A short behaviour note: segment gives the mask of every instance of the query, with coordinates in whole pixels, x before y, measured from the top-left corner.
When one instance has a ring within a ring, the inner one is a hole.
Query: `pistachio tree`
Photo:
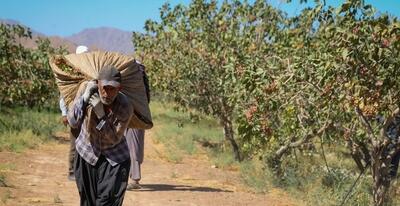
[[[257,1],[253,4],[237,1],[224,1],[219,7],[216,1],[195,0],[188,7],[179,5],[172,9],[166,3],[161,10],[161,22],[148,21],[145,26],[146,34],[134,34],[133,41],[138,54],[144,57],[143,60],[149,69],[149,73],[152,77],[152,82],[155,87],[166,93],[183,108],[191,108],[217,118],[223,128],[226,140],[231,144],[235,159],[240,160],[241,158],[239,147],[234,137],[235,132],[233,124],[238,110],[237,106],[241,96],[246,95],[247,91],[242,85],[239,80],[245,69],[251,62],[252,51],[256,50],[259,44],[263,45],[266,40],[274,38],[275,32],[279,28],[280,13],[263,1]]]
[[[252,3],[236,1],[225,1],[220,4],[214,1],[194,0],[190,5],[171,8],[166,3],[161,10],[161,22],[148,20],[145,34],[135,33],[133,39],[138,55],[142,57],[152,78],[153,86],[166,94],[183,108],[196,110],[213,116],[219,119],[224,129],[226,139],[231,143],[236,159],[258,157],[266,157],[267,163],[278,175],[282,175],[282,161],[295,149],[305,147],[315,148],[316,143],[322,144],[316,149],[310,150],[311,153],[320,153],[324,156],[323,143],[327,142],[341,147],[345,147],[361,173],[370,168],[373,179],[373,201],[375,205],[383,205],[388,202],[388,193],[392,179],[390,166],[393,158],[400,150],[397,125],[400,84],[399,73],[399,21],[385,14],[377,15],[373,7],[358,0],[349,0],[337,8],[326,6],[324,1],[317,1],[315,6],[305,9],[298,15],[290,17],[261,0]],[[234,137],[236,127],[238,136],[239,146]],[[329,171],[327,160],[323,161]]]
[[[38,46],[34,49],[26,48],[21,43],[21,39],[28,38],[32,38],[30,29],[19,25],[0,24],[0,74],[0,104],[8,106],[16,106],[16,105],[33,107],[34,106],[49,106],[49,103],[58,96],[54,78],[48,64],[48,56],[52,54],[61,53],[65,52],[65,49],[59,47],[58,49],[51,47],[49,39],[41,38],[35,40]]]

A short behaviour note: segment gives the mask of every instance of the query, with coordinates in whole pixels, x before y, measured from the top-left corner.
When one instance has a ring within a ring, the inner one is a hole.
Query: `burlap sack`
[[[129,127],[132,128],[151,129],[153,125],[143,80],[143,75],[141,69],[142,65],[137,63],[134,58],[117,53],[96,51],[82,54],[71,54],[63,56],[53,56],[50,60],[50,65],[56,78],[56,82],[61,94],[64,98],[68,108],[71,108],[74,99],[79,90],[84,89],[87,81],[92,80],[97,78],[98,72],[104,65],[111,65],[116,67],[121,72],[122,80],[122,91],[129,99],[134,109],[134,114],[131,119]]]

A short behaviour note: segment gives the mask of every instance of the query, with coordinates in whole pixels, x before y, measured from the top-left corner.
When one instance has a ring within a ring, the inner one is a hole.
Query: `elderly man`
[[[97,80],[88,82],[85,90],[78,95],[74,101],[74,106],[68,114],[68,120],[71,126],[75,128],[81,126],[81,130],[76,142],[75,166],[74,171],[77,185],[81,199],[80,204],[89,206],[118,205],[122,205],[127,185],[130,163],[130,155],[124,133],[127,128],[133,109],[125,95],[120,92],[121,86],[121,74],[115,67],[109,66],[105,66],[100,71]]]

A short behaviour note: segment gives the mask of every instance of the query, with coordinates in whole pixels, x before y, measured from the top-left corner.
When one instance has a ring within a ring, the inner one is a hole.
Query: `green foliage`
[[[261,162],[256,160],[257,161],[245,161],[240,164],[240,171],[241,177],[244,183],[255,189],[257,193],[258,192],[263,193],[268,191],[268,189],[272,186],[271,183],[274,178],[273,174],[269,173],[269,171],[265,169]]]
[[[253,56],[252,52],[261,44],[262,49],[267,49],[269,45],[263,45],[262,42],[276,38],[276,31],[279,27],[281,14],[263,1],[258,1],[253,5],[246,2],[234,1],[224,1],[219,7],[216,1],[209,1],[195,0],[188,6],[179,5],[172,9],[166,3],[161,10],[161,22],[147,21],[145,26],[146,34],[134,33],[133,40],[138,56],[142,56],[145,64],[148,68],[149,75],[152,76],[151,82],[155,88],[168,93],[170,98],[186,109],[193,108],[205,114],[215,116],[225,128],[225,136],[232,144],[236,159],[240,159],[233,136],[232,125],[240,98],[247,93],[240,81],[247,67],[256,68],[254,64],[248,61]],[[265,57],[264,54],[259,53],[260,58]]]
[[[165,4],[161,10],[161,22],[147,21],[145,34],[134,33],[133,41],[138,53],[148,67],[154,87],[163,92],[185,109],[193,108],[198,111],[217,117],[224,126],[236,124],[240,140],[240,148],[247,158],[265,158],[268,165],[289,184],[300,184],[296,178],[292,179],[284,177],[295,176],[296,169],[285,164],[285,158],[291,157],[296,150],[305,147],[314,147],[318,139],[321,144],[346,145],[348,157],[352,158],[359,169],[371,164],[371,174],[373,178],[373,193],[384,192],[375,196],[374,204],[383,206],[385,189],[389,187],[390,179],[385,165],[389,164],[392,153],[388,154],[389,148],[400,149],[400,142],[389,142],[382,130],[385,124],[376,119],[390,119],[399,105],[400,77],[398,68],[400,67],[400,24],[397,19],[384,14],[376,15],[373,7],[358,0],[349,0],[337,8],[326,6],[324,2],[316,1],[316,7],[304,9],[298,16],[289,17],[261,0],[253,3],[234,1],[225,1],[220,5],[213,1],[195,0],[188,6],[177,5],[174,9]],[[309,157],[321,151],[307,149]],[[326,164],[324,157],[314,164],[321,165]],[[225,134],[229,133],[230,129],[226,129]]]
[[[175,110],[173,104],[169,103],[162,103],[159,101],[152,101],[150,105],[153,114],[153,121],[156,123],[154,129],[153,129],[155,133],[153,141],[162,143],[166,149],[166,157],[169,161],[177,163],[182,162],[184,155],[193,155],[198,153],[198,141],[221,142],[221,138],[222,132],[214,120],[208,117],[200,115],[197,117],[200,119],[192,119],[191,115]]]
[[[59,119],[61,115],[57,112],[47,111],[39,111],[32,109],[23,108],[5,109],[3,108],[0,112],[0,152],[5,150],[9,151],[20,152],[27,148],[33,148],[44,142],[50,141],[54,132],[63,130],[63,126]]]
[[[339,205],[356,179],[358,174],[352,170],[354,167],[340,164],[343,159],[339,157],[336,157],[334,153],[329,153],[330,159],[333,164],[329,166],[329,170],[324,166],[319,164],[322,160],[320,155],[316,154],[308,155],[305,153],[298,153],[295,155],[291,155],[282,162],[282,164],[285,168],[284,172],[281,178],[277,178],[266,170],[263,175],[260,174],[258,178],[263,177],[267,179],[267,182],[272,183],[274,186],[283,187],[293,196],[303,200],[306,204],[304,205]],[[370,205],[372,197],[371,184],[372,180],[368,177],[364,176],[360,180],[356,186],[352,191],[348,200],[345,205]]]
[[[232,169],[237,170],[235,169],[239,166],[238,164],[235,160],[233,156],[231,154],[231,149],[229,148],[227,148],[222,145],[215,145],[215,146],[208,149],[207,148],[208,155],[212,164],[219,168],[226,169]]]
[[[58,95],[53,75],[48,64],[48,55],[57,54],[65,53],[65,49],[61,48],[57,49],[51,47],[49,40],[40,38],[36,41],[37,45],[37,49],[30,49],[26,48],[20,43],[23,39],[32,38],[30,30],[18,25],[0,24],[0,73],[2,74],[0,77],[0,105],[13,106],[19,105],[32,107],[35,106],[43,107],[54,106],[56,98]]]

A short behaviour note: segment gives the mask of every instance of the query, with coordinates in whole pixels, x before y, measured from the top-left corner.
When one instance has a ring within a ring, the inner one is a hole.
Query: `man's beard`
[[[103,97],[100,93],[100,98],[101,102],[105,105],[110,105],[115,99],[117,95],[116,94],[113,98],[109,97]]]

